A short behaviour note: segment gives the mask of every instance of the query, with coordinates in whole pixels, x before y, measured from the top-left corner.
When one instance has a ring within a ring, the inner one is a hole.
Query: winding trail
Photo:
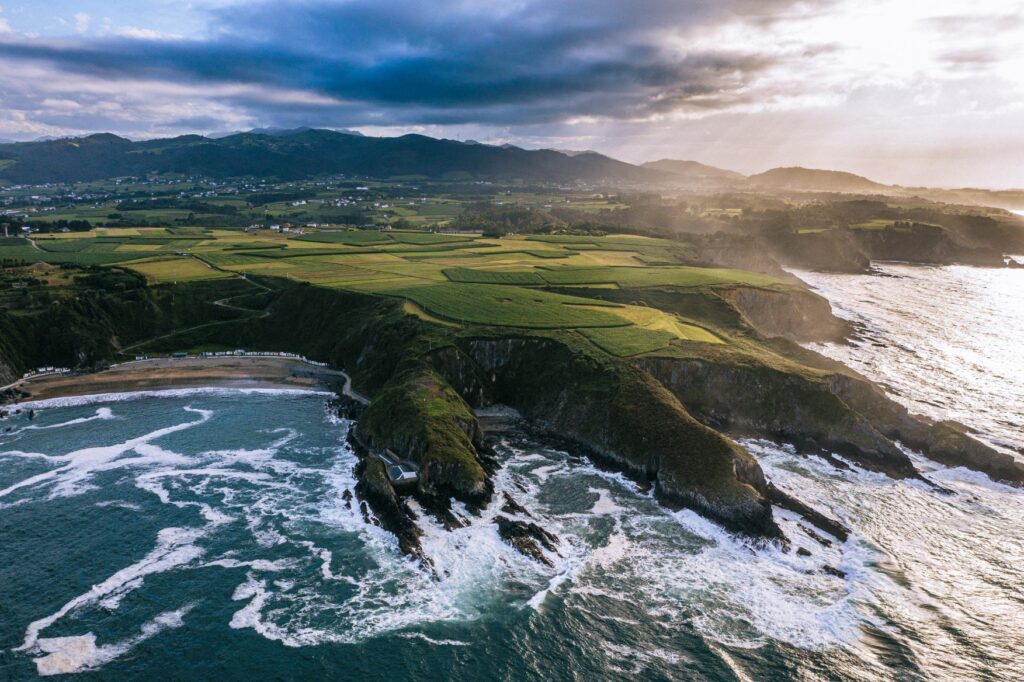
[[[121,348],[119,354],[123,355],[135,348],[157,341],[200,329],[237,322],[242,319],[263,319],[270,315],[269,310],[260,311],[233,305],[227,302],[251,294],[243,293],[215,300],[212,305],[253,314],[248,318],[238,318],[227,320],[219,320],[205,323],[182,329],[177,329],[171,332],[144,340]],[[264,291],[271,291],[273,290],[238,273],[231,274]],[[192,256],[209,267],[226,272],[231,271],[222,270],[199,257]]]

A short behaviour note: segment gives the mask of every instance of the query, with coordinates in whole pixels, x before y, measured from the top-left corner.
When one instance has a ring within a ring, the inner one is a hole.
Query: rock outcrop
[[[405,554],[419,559],[425,566],[429,566],[429,560],[423,553],[419,539],[421,534],[410,509],[396,494],[389,480],[383,463],[379,459],[363,457],[360,461],[355,471],[357,479],[356,493],[360,499],[369,505],[381,527],[395,535],[398,540],[400,549]]]
[[[783,338],[797,343],[841,341],[847,339],[853,331],[850,324],[834,316],[830,305],[826,299],[806,289],[789,288],[778,290],[750,287],[732,287],[717,290],[719,295],[734,307],[748,326],[764,338]]]
[[[910,414],[906,408],[886,396],[878,385],[843,374],[832,374],[828,380],[829,389],[846,404],[871,420],[875,427],[889,438],[921,452],[935,461],[950,466],[961,466],[984,473],[994,480],[1024,486],[1024,465],[1010,455],[995,450],[972,437],[963,425],[949,421],[935,422],[924,417]]]
[[[765,495],[768,487],[756,461],[737,444],[694,419],[672,395],[643,371],[622,363],[551,338],[473,338],[432,355],[434,366],[464,395],[479,403],[498,402],[514,407],[535,426],[571,442],[596,459],[640,481],[653,483],[657,499],[673,508],[691,508],[718,521],[731,530],[761,537],[780,537]]]
[[[383,451],[388,449],[420,466],[416,494],[425,504],[446,509],[451,498],[461,501],[471,509],[479,509],[489,501],[493,488],[477,449],[483,449],[483,437],[476,419],[466,402],[441,376],[422,365],[396,374],[375,397],[358,422],[357,431],[359,438],[372,449]]]
[[[644,358],[636,362],[670,390],[692,414],[706,424],[737,437],[761,437],[792,444],[824,454],[837,453],[870,470],[883,472],[896,478],[920,477],[909,458],[897,445],[897,441],[945,465],[963,466],[982,472],[997,480],[1019,485],[1024,483],[1024,465],[969,436],[961,426],[947,422],[936,423],[911,414],[868,380],[840,372],[815,371],[807,368],[801,371],[773,367],[748,357],[743,361],[715,361],[706,359]]]

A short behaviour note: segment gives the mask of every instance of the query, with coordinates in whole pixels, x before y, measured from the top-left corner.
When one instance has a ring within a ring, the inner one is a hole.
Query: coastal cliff
[[[845,466],[832,452],[868,469],[899,478],[920,477],[899,443],[917,449],[944,464],[967,466],[1016,485],[1024,482],[1024,467],[979,442],[954,423],[934,423],[909,414],[872,383],[793,342],[842,339],[850,330],[832,315],[825,300],[799,287],[666,287],[590,291],[608,301],[647,305],[703,323],[726,343],[676,341],[661,350],[632,357],[613,357],[574,331],[445,326],[405,313],[401,300],[266,279],[263,312],[227,314],[212,303],[224,290],[198,287],[188,296],[165,289],[103,302],[77,302],[107,316],[93,320],[107,331],[95,338],[96,350],[78,349],[70,358],[78,364],[116,356],[118,348],[147,334],[154,337],[145,347],[155,350],[209,344],[272,350],[289,349],[346,370],[371,401],[352,432],[361,454],[356,493],[411,556],[420,553],[414,513],[396,492],[375,452],[390,451],[419,467],[412,494],[423,508],[451,528],[462,523],[451,511],[451,499],[462,503],[471,514],[492,503],[494,466],[474,410],[502,404],[516,409],[532,427],[647,486],[664,506],[692,509],[737,533],[760,538],[783,539],[772,513],[772,503],[796,510],[828,533],[839,525],[771,485],[755,459],[732,438],[753,437],[792,443],[803,451],[818,452]],[[29,356],[54,365],[67,356],[62,343],[47,348],[41,336]],[[168,336],[161,331],[186,319],[176,311],[182,300],[191,301],[194,324]],[[159,311],[148,323],[137,318],[142,305]],[[506,535],[522,545],[522,539],[506,527]],[[6,356],[0,361],[20,371]]]
[[[791,288],[784,291],[750,287],[731,287],[718,290],[719,295],[734,307],[748,326],[760,335],[767,338],[783,338],[795,342],[821,342],[846,340],[852,332],[850,324],[834,316],[827,300],[808,290]]]
[[[960,264],[984,267],[1004,267],[1003,249],[990,243],[980,243],[975,239],[959,236],[938,226],[915,223],[911,227],[880,229],[838,229],[777,234],[763,238],[764,246],[772,256],[785,266],[814,270],[854,273],[868,273],[872,261],[894,260],[917,263],[939,265]]]
[[[773,537],[780,535],[766,500],[767,485],[756,461],[734,442],[694,420],[674,397],[647,375],[624,363],[602,357],[567,339],[516,337],[461,339],[455,347],[434,353],[433,362],[464,394],[474,397],[480,405],[499,403],[512,406],[536,426],[578,446],[594,458],[642,482],[651,483],[658,499],[668,506],[689,508],[714,518],[732,530],[753,535]]]

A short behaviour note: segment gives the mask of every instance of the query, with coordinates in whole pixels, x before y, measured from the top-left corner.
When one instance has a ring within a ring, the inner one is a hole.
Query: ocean
[[[744,441],[776,484],[840,518],[855,531],[845,543],[822,548],[789,512],[777,512],[784,530],[810,557],[737,540],[694,513],[667,511],[631,482],[543,444],[509,436],[497,449],[504,465],[495,480],[497,491],[510,493],[560,539],[549,567],[527,559],[499,540],[493,520],[499,501],[477,518],[456,507],[470,525],[449,533],[422,514],[423,546],[436,567],[436,580],[399,554],[396,541],[344,501],[356,459],[345,443],[348,424],[329,413],[326,395],[309,392],[210,389],[56,400],[37,405],[38,418],[11,417],[0,441],[0,679],[18,680],[71,672],[84,679],[162,679],[615,680],[853,680],[1010,679],[1019,676],[1024,630],[1024,493],[963,469],[942,467],[912,454],[921,470],[951,493],[857,469],[840,470],[783,444]],[[1022,334],[1024,271],[884,265],[879,276],[798,273],[862,327],[862,339],[852,346],[818,347],[889,386],[897,398],[928,415],[956,418],[1006,451],[1024,446],[1024,363],[1014,351]],[[844,578],[823,571],[824,565],[839,567]]]

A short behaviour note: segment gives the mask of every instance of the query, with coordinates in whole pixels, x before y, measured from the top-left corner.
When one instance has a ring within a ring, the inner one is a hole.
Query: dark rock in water
[[[807,557],[811,556],[811,552],[808,550],[802,547],[798,547],[796,551],[796,552],[798,556]]]
[[[440,496],[426,494],[420,491],[416,491],[415,496],[416,501],[423,507],[424,511],[431,515],[436,519],[449,531],[464,527],[466,524],[452,513],[451,506],[451,498]]]
[[[812,524],[843,542],[849,537],[849,529],[839,522],[830,518],[809,506],[777,488],[774,484],[768,482],[768,498],[772,503],[801,515]]]
[[[340,393],[336,398],[331,401],[331,406],[341,418],[349,420],[357,420],[363,413],[366,407],[363,403],[349,396]]]
[[[503,493],[504,501],[501,511],[507,514],[517,514],[532,518],[532,516],[525,507],[520,504],[506,492]]]
[[[343,500],[347,509],[351,509],[351,505],[353,497],[352,491],[350,489],[346,489],[342,495]]]
[[[798,524],[798,526],[803,532],[823,546],[826,547],[831,547],[833,543],[816,532],[812,529],[802,524]]]
[[[1024,487],[1024,465],[1008,454],[1000,452],[972,437],[964,425],[951,421],[932,421],[926,418],[910,414],[902,405],[886,398],[878,386],[852,377],[836,375],[829,380],[831,390],[852,409],[870,419],[877,429],[887,437],[921,453],[933,460],[948,466],[962,466],[987,474],[992,480]]]
[[[30,409],[28,414],[28,418],[30,421],[35,419],[36,413],[34,409]]]
[[[375,458],[368,458],[360,461],[356,468],[357,485],[356,492],[359,496],[373,511],[381,527],[395,535],[399,542],[399,547],[404,554],[417,558],[426,566],[430,567],[430,562],[423,553],[419,541],[420,531],[413,521],[411,510],[399,499],[388,478],[383,462]]]
[[[541,546],[552,552],[557,552],[555,545],[559,542],[558,538],[534,523],[523,522],[498,515],[496,519],[499,535],[505,542],[524,555],[551,567],[553,563],[544,555]]]
[[[843,571],[830,565],[825,564],[822,568],[822,572],[840,578],[845,578],[847,574]]]

